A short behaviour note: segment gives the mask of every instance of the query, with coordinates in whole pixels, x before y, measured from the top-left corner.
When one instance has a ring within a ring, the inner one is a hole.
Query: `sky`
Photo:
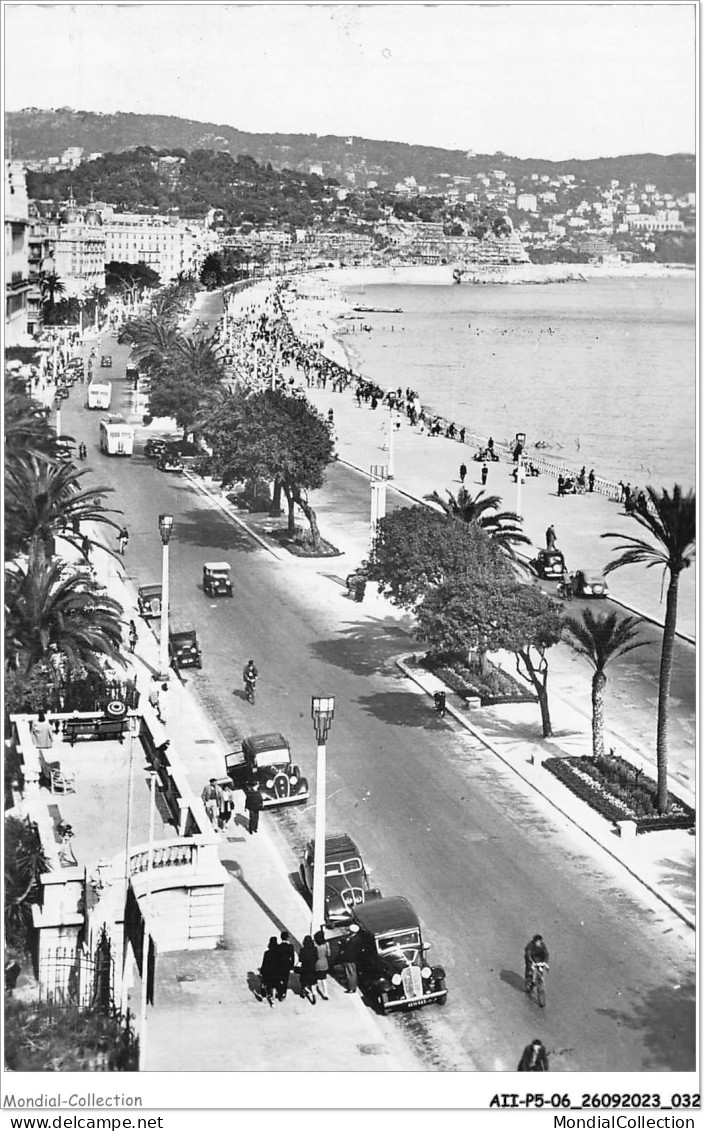
[[[413,3],[218,4],[4,4],[4,109],[71,107],[88,111],[166,114],[256,131],[350,135],[480,152],[552,159],[583,158],[641,152],[695,152],[696,128],[696,5],[692,3],[421,4]]]

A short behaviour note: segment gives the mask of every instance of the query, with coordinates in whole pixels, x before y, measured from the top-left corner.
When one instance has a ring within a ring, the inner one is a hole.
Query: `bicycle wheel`
[[[539,977],[536,984],[536,997],[537,1003],[541,1008],[545,1008],[546,998],[545,983],[542,977]]]

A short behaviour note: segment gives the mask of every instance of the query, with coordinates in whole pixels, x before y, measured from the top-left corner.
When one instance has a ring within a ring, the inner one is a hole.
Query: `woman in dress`
[[[318,953],[313,938],[309,935],[304,938],[302,946],[299,952],[299,975],[301,995],[313,1004],[317,1003],[313,988],[317,985],[319,975],[316,966],[318,959]]]
[[[328,1001],[328,996],[326,987],[327,975],[329,967],[330,949],[328,944],[325,939],[323,931],[319,930],[314,936],[314,940],[317,957],[315,966],[317,979],[317,990],[321,998]]]

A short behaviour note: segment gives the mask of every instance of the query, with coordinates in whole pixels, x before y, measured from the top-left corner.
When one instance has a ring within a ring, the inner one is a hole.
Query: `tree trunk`
[[[538,698],[541,714],[543,737],[551,737],[553,732],[551,723],[547,690],[548,668],[547,663],[543,656],[537,667],[533,664],[529,648],[516,652],[517,662],[517,669],[520,675],[531,683],[535,690]],[[526,672],[521,672],[520,666],[522,660]]]
[[[321,548],[322,541],[317,522],[317,518],[315,512],[299,488],[294,488],[292,493],[298,505],[301,509],[309,523],[312,541],[312,548],[317,551]]]
[[[287,500],[288,508],[288,522],[287,529],[288,533],[292,538],[295,533],[295,509],[296,500],[291,490],[285,485],[282,486]]]
[[[603,671],[596,671],[592,680],[592,735],[593,757],[601,759],[604,755],[604,702],[607,679]]]
[[[277,478],[274,482],[274,487],[272,499],[269,512],[269,516],[276,517],[282,513],[281,502],[282,486],[281,481]]]
[[[657,805],[660,813],[666,813],[669,809],[668,784],[668,746],[669,702],[674,652],[675,634],[677,618],[679,573],[673,572],[667,592],[666,613],[663,635],[659,679],[657,730]]]

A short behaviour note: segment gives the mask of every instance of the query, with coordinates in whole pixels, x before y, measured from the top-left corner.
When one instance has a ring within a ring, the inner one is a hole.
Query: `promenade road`
[[[386,1029],[400,1030],[436,1069],[513,1069],[516,1053],[534,1033],[535,1009],[520,990],[523,943],[539,928],[553,948],[549,1009],[540,1021],[546,1043],[562,1052],[554,1070],[686,1070],[694,1064],[693,972],[685,928],[586,839],[460,727],[437,718],[395,666],[395,656],[409,648],[408,623],[374,599],[361,608],[347,601],[333,575],[342,574],[353,561],[282,561],[265,552],[187,480],[162,475],[141,454],[141,433],[135,457],[122,461],[101,459],[92,443],[89,462],[99,482],[112,481],[132,535],[125,564],[131,585],[159,579],[161,548],[157,532],[158,513],[169,510],[177,518],[171,554],[173,616],[197,624],[204,655],[204,669],[182,674],[226,739],[245,732],[282,729],[314,785],[314,741],[309,715],[311,693],[335,693],[337,708],[331,739],[328,785],[329,827],[345,828],[358,837],[372,875],[386,893],[405,893],[418,909],[432,944],[432,956],[447,966],[451,994],[446,1011],[428,1009],[408,1018],[384,1018]],[[314,808],[310,806],[264,817],[267,826],[277,824],[289,845],[286,866],[293,874],[301,845],[313,830]],[[198,588],[203,561],[215,557],[232,561],[235,593],[233,601],[209,602]],[[205,732],[183,754],[192,761],[195,789],[206,775],[214,748]],[[256,708],[243,703],[239,672],[251,654],[262,672]],[[188,733],[174,697],[174,735]],[[89,426],[97,418],[81,411],[74,433]],[[129,393],[123,384],[116,401],[129,412]]]

